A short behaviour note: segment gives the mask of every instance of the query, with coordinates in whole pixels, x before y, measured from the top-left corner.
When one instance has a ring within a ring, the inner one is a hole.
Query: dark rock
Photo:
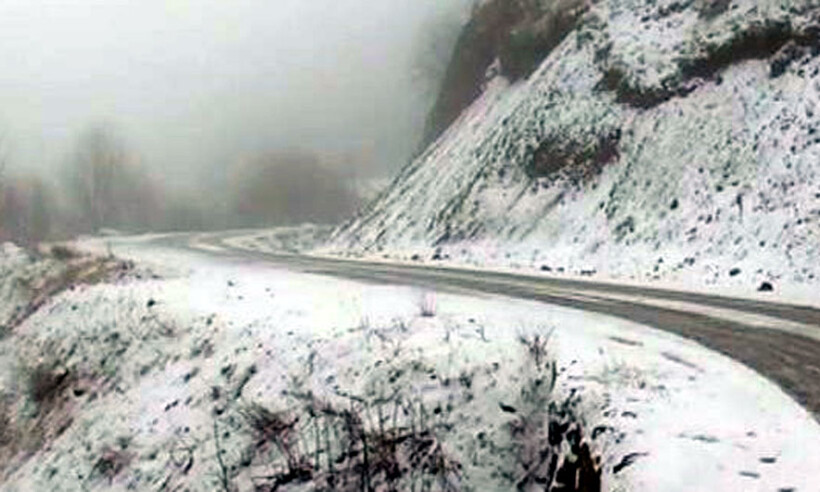
[[[772,292],[774,289],[773,285],[769,282],[765,281],[761,283],[761,284],[757,290],[760,292]]]
[[[38,405],[44,404],[55,401],[71,385],[71,373],[65,368],[50,369],[44,366],[39,366],[33,370],[29,376],[29,390],[32,400]]]
[[[634,464],[637,459],[648,455],[648,453],[643,453],[637,452],[628,454],[623,457],[620,462],[613,467],[613,474],[617,474],[625,468]]]
[[[600,435],[604,434],[605,432],[613,430],[612,428],[605,426],[600,425],[602,426],[596,426],[592,431],[592,438],[593,440],[597,439]]]
[[[515,407],[510,406],[503,403],[499,403],[499,405],[502,411],[508,413],[516,413],[517,411]]]
[[[153,299],[149,299],[146,304],[147,308],[150,308],[156,305],[156,301]]]
[[[729,271],[729,275],[733,277],[738,275],[741,273],[741,269],[739,268],[733,268]]]

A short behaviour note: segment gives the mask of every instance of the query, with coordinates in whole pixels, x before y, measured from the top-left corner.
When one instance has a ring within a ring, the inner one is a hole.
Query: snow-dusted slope
[[[541,411],[570,398],[595,454],[602,458],[604,491],[813,490],[820,455],[811,452],[820,438],[820,426],[808,413],[773,384],[738,363],[679,337],[621,320],[528,301],[426,293],[408,287],[382,286],[283,271],[261,263],[231,262],[130,239],[112,240],[114,251],[136,262],[121,278],[62,291],[0,340],[0,490],[6,491],[235,490],[324,490],[326,456],[349,448],[332,410],[357,412],[372,437],[414,426],[432,429],[437,445],[424,451],[459,463],[455,488],[431,481],[425,490],[515,490],[521,438],[509,434],[533,406]],[[273,446],[277,434],[262,434],[246,412],[262,407],[291,422],[295,454],[323,467],[292,477],[282,441]],[[550,339],[542,356],[556,363],[549,403],[533,399],[534,378],[543,370],[531,365],[532,346],[520,343],[537,335]],[[529,434],[542,451],[543,441],[558,442],[569,431],[551,427]],[[426,475],[402,473],[394,490],[418,490]],[[10,270],[15,257],[0,253],[0,267]],[[316,442],[317,419],[325,419],[323,441]],[[340,477],[345,477],[345,461],[334,462]],[[335,490],[362,490],[352,481]],[[273,477],[291,477],[277,489]]]
[[[567,36],[528,80],[512,84],[499,77],[491,78],[483,95],[426,152],[404,169],[391,186],[366,211],[334,233],[330,251],[428,257],[437,249],[440,257],[469,262],[598,271],[611,277],[658,278],[703,284],[738,285],[753,290],[766,280],[778,288],[799,285],[811,289],[820,282],[820,87],[820,8],[810,1],[736,1],[603,0],[591,6],[577,28]]]
[[[32,284],[37,280],[46,276],[58,267],[55,262],[45,261],[37,261],[26,251],[10,243],[0,244],[0,292],[0,334],[4,333],[6,325],[13,321],[16,315],[23,310],[30,301],[32,296]]]

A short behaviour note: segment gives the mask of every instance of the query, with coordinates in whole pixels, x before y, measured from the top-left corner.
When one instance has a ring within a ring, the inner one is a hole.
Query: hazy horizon
[[[245,156],[283,148],[301,148],[317,152],[370,156],[371,166],[389,173],[404,164],[417,145],[437,80],[442,53],[428,53],[450,43],[470,1],[400,0],[369,2],[354,0],[306,2],[302,0],[259,0],[93,1],[6,0],[0,7],[0,57],[6,64],[0,75],[0,129],[8,149],[9,171],[55,176],[66,162],[80,134],[90,126],[108,125],[116,130],[130,150],[165,183],[194,189],[201,180],[216,179],[230,163]]]

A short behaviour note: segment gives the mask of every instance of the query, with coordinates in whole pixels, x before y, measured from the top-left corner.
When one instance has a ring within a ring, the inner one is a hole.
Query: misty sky
[[[400,166],[415,146],[431,94],[430,82],[416,73],[429,28],[442,18],[460,19],[468,0],[4,0],[0,4],[0,129],[11,150],[10,168],[54,171],[66,161],[79,132],[90,125],[112,124],[151,168],[164,173],[174,184],[198,180],[201,174],[217,173],[238,156],[283,147],[296,147],[355,151],[368,148],[381,165],[392,170]]]

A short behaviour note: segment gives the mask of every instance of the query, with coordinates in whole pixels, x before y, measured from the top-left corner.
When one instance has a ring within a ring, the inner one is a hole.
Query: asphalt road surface
[[[820,420],[820,309],[783,303],[744,299],[627,285],[443,267],[358,261],[299,255],[258,252],[233,247],[224,242],[230,235],[171,235],[154,241],[161,246],[192,250],[236,262],[262,262],[297,271],[340,277],[374,283],[413,285],[443,291],[500,295],[532,300],[618,317],[685,336],[745,364],[776,383]]]

